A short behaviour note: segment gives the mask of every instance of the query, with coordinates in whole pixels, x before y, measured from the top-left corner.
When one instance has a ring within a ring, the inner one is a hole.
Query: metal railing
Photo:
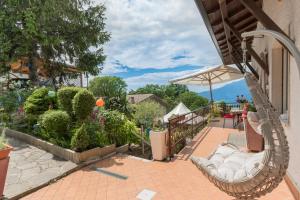
[[[168,152],[170,157],[177,153],[186,145],[186,141],[193,138],[197,134],[207,125],[208,119],[215,116],[214,112],[217,110],[221,117],[222,115],[229,112],[234,108],[239,109],[243,108],[243,104],[237,103],[214,103],[213,105],[205,106],[207,107],[202,107],[189,113],[182,115],[176,116],[173,118],[169,119],[168,126],[168,133],[166,141],[168,148]]]
[[[231,111],[230,110],[234,108],[237,109],[241,109],[243,108],[243,104],[241,103],[214,103],[213,106],[214,104],[214,108],[216,108],[223,113],[227,113]]]
[[[209,116],[210,110],[210,106],[206,106],[208,107],[203,107],[186,114],[174,117],[174,118],[169,119],[168,128],[168,137],[167,141],[169,154],[170,157],[174,157],[172,156],[177,153],[185,146],[187,139],[191,139],[205,127],[207,123]]]

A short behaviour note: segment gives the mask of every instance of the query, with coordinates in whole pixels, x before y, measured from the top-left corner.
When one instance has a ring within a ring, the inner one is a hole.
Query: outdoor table
[[[240,122],[240,118],[243,112],[243,109],[237,108],[231,108],[230,113],[237,117],[237,121],[235,125],[235,128]]]

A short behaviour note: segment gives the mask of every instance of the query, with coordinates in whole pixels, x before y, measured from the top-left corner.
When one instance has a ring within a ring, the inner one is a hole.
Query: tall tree
[[[97,77],[90,81],[89,85],[89,89],[95,96],[102,97],[105,99],[105,106],[107,109],[118,110],[123,113],[128,114],[129,111],[127,106],[128,104],[126,96],[127,86],[127,85],[124,80],[118,77],[110,76],[106,76],[102,77]]]
[[[100,71],[99,67],[105,60],[102,45],[109,40],[110,35],[105,30],[105,19],[104,15],[105,9],[104,5],[96,5],[90,0],[6,0],[0,2],[0,62],[1,72],[8,68],[8,63],[21,58],[25,58],[30,71],[30,79],[37,84],[37,63],[42,61],[50,76],[54,77],[58,75],[62,75],[67,63],[71,63],[80,69],[96,76]]]
[[[200,96],[197,93],[189,91],[187,92],[185,92],[179,95],[178,100],[179,101],[183,102],[190,110],[194,110],[204,106],[207,106],[208,104],[208,99],[204,97]]]

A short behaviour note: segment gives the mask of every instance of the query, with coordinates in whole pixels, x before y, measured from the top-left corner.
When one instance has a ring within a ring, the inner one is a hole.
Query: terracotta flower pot
[[[0,199],[2,198],[4,189],[6,176],[9,162],[9,154],[10,152],[13,148],[11,146],[7,145],[5,145],[5,148],[1,149],[0,150]]]
[[[5,158],[8,157],[8,156],[10,152],[13,148],[11,146],[7,145],[6,144],[4,149],[0,149],[0,160]]]
[[[153,158],[154,160],[158,160],[160,161],[164,160],[167,156],[167,141],[166,135],[167,137],[168,130],[163,130],[165,131],[150,131],[150,139],[152,152]]]

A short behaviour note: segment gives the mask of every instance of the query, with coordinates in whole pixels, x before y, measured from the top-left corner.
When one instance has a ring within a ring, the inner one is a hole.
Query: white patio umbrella
[[[170,81],[170,82],[175,84],[190,85],[196,85],[209,86],[210,90],[210,94],[211,102],[213,102],[212,89],[212,85],[215,84],[219,84],[239,79],[243,78],[243,74],[236,68],[225,65],[221,65],[219,66],[213,67],[203,70],[178,78],[171,80]]]

